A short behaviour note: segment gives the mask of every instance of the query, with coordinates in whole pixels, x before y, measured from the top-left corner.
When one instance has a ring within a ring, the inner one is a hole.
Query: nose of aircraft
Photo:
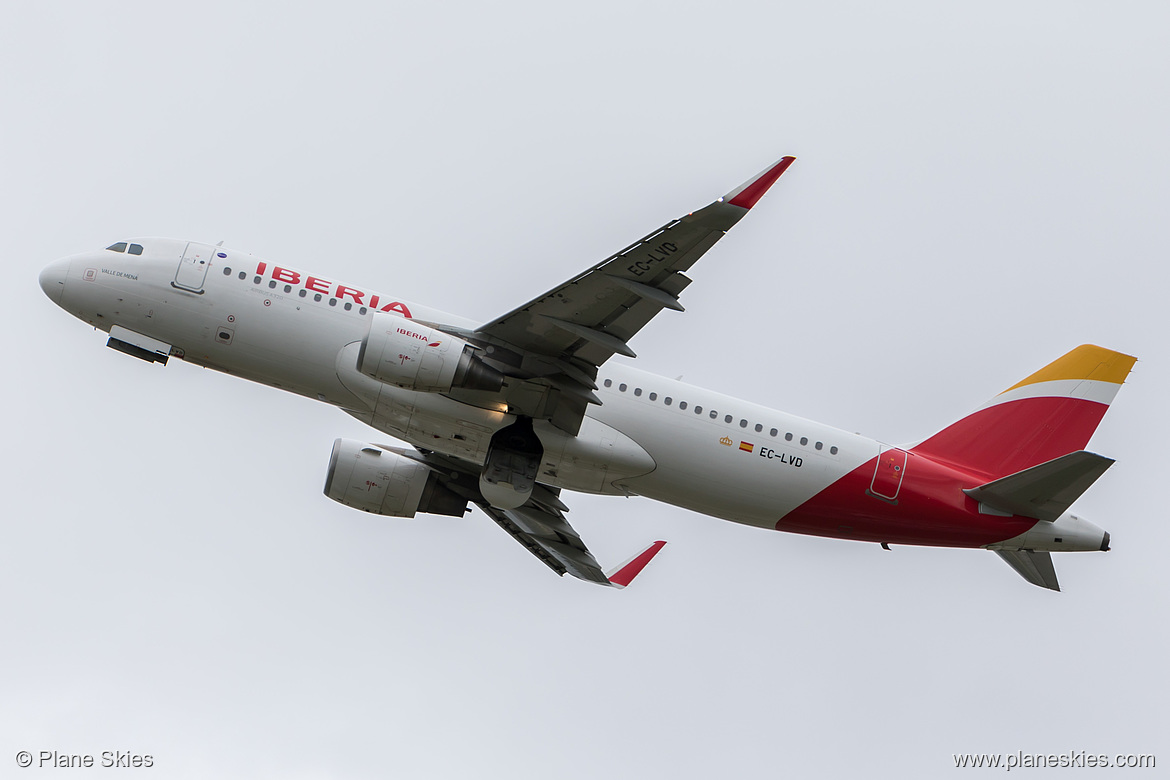
[[[67,276],[70,264],[69,259],[64,259],[53,262],[42,270],[39,277],[40,286],[47,296],[55,303],[60,305]]]

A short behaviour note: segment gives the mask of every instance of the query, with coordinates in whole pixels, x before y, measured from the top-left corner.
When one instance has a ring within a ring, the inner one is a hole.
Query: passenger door
[[[210,263],[215,251],[214,247],[189,241],[180,262],[173,285],[177,288],[202,294],[204,282]]]
[[[889,448],[882,452],[879,456],[869,491],[874,496],[890,501],[895,501],[899,492],[901,483],[904,477],[907,458],[907,453],[901,449]]]

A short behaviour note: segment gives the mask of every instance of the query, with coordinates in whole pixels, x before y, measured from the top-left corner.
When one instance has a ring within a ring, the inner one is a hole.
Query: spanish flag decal
[[[740,444],[740,450],[745,451],[750,453],[753,452],[753,444],[747,442],[741,441]]]

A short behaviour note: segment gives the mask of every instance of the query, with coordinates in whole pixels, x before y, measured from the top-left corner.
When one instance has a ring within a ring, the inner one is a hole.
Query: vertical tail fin
[[[1137,358],[1093,345],[1082,345],[1004,391],[979,409],[932,436],[913,448],[913,452],[938,460],[946,461],[995,477],[1011,474],[1084,448]]]

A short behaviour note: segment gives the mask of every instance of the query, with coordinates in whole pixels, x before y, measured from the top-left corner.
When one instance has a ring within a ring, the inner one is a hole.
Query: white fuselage
[[[356,370],[357,349],[369,330],[372,311],[381,310],[440,325],[472,329],[478,324],[450,314],[276,266],[233,250],[166,239],[147,239],[141,256],[105,250],[74,256],[56,266],[64,281],[59,305],[106,332],[115,326],[167,343],[186,361],[333,404],[384,432],[416,446],[483,464],[491,434],[515,420],[506,410],[437,394],[406,390],[373,380]],[[775,529],[778,519],[846,474],[878,455],[883,447],[874,440],[609,361],[598,374],[600,406],[591,406],[578,436],[571,436],[544,422],[535,423],[545,451],[538,481],[565,489],[598,493],[640,495],[736,522]],[[200,247],[199,264],[192,264],[193,247]]]

